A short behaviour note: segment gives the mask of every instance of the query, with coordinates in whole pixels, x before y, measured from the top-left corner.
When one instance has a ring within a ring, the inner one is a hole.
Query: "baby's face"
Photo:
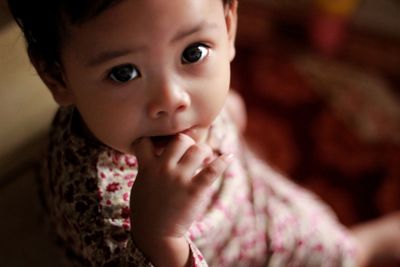
[[[236,11],[232,7],[227,17],[221,0],[137,0],[133,1],[123,1],[90,21],[78,27],[71,27],[68,31],[68,37],[62,49],[62,62],[64,69],[65,89],[70,102],[77,107],[90,131],[101,141],[107,145],[125,153],[133,153],[132,144],[137,138],[170,135],[185,132],[199,142],[204,137],[209,127],[223,106],[229,89],[230,73],[230,62],[234,55],[234,36],[236,25]]]

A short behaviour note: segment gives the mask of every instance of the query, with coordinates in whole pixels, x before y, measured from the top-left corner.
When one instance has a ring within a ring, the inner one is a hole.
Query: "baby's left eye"
[[[181,60],[183,64],[192,64],[200,61],[204,59],[209,53],[209,47],[203,44],[195,44],[188,47],[183,51],[182,55]]]
[[[108,77],[114,81],[121,83],[124,83],[137,78],[140,77],[140,73],[136,66],[135,66],[131,64],[127,64],[119,66],[113,68],[108,75]]]

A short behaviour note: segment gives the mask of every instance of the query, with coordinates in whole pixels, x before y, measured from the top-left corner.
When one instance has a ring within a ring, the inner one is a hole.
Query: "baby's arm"
[[[184,237],[195,218],[202,212],[204,194],[213,181],[222,174],[230,162],[230,156],[222,155],[204,166],[203,164],[211,159],[213,151],[206,145],[197,144],[188,136],[180,133],[168,144],[160,156],[154,154],[151,142],[148,138],[144,138],[135,144],[135,151],[139,164],[139,171],[131,193],[131,208],[132,238],[136,245],[149,259],[156,266],[189,266],[190,260],[189,242]]]
[[[387,215],[381,218],[355,226],[351,229],[354,236],[359,241],[360,253],[360,267],[368,266],[372,261],[380,258],[389,259],[395,259],[400,260],[400,212],[395,212],[395,213]]]

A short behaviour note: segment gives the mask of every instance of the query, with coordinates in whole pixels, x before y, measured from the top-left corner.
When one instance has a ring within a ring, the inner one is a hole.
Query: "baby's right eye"
[[[109,74],[108,77],[113,80],[120,83],[124,83],[134,79],[141,76],[138,70],[135,65],[129,64],[125,64],[127,65],[123,65],[112,68],[112,69]]]

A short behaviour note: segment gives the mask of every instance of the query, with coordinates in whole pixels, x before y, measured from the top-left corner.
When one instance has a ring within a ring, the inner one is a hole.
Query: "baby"
[[[237,22],[237,0],[9,0],[10,9],[25,35],[31,61],[60,107],[52,125],[46,166],[41,185],[46,209],[53,227],[65,249],[69,266],[285,266],[361,266],[379,254],[395,254],[396,242],[400,241],[399,216],[359,227],[350,232],[340,225],[332,211],[315,196],[290,182],[254,156],[244,142],[240,133],[245,124],[243,105],[239,96],[230,91],[230,63],[236,54],[234,45]]]

